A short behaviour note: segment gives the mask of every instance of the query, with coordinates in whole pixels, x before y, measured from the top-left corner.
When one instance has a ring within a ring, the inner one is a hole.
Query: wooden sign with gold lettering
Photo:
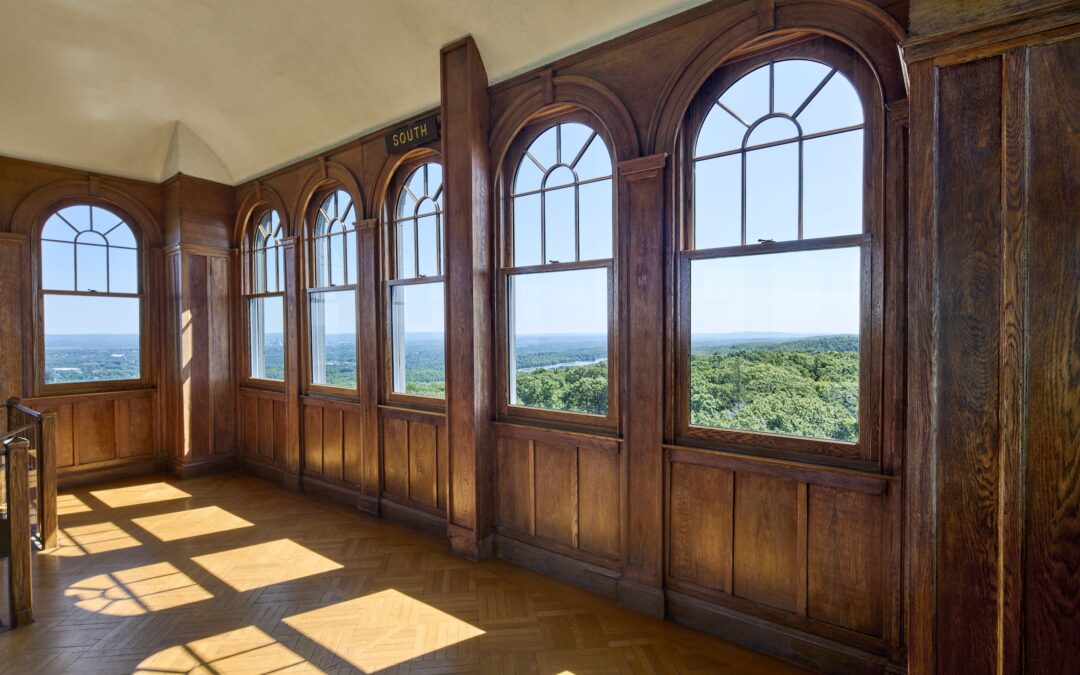
[[[407,125],[397,128],[385,137],[387,150],[389,154],[399,153],[414,147],[419,146],[439,138],[438,116],[433,115]]]

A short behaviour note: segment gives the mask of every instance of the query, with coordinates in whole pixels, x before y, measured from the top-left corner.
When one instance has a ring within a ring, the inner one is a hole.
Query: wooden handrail
[[[24,438],[12,438],[4,443],[6,458],[6,490],[8,514],[8,534],[10,538],[9,592],[12,628],[32,623],[32,581],[29,486],[29,441]]]
[[[10,411],[12,410],[16,410],[36,420],[41,420],[46,413],[39,412],[27,407],[21,403],[21,399],[17,397],[12,397],[7,400],[6,404]],[[9,419],[11,413],[9,411]]]
[[[38,531],[42,548],[47,550],[56,547],[58,526],[57,497],[56,440],[56,413],[52,411],[39,412],[24,405],[18,397],[11,397],[6,400],[8,429],[5,436],[11,437],[31,428],[35,430],[34,436],[35,440],[38,500]]]

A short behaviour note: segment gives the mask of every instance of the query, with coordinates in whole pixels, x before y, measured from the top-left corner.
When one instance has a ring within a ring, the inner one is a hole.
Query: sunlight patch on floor
[[[135,518],[131,521],[164,542],[239,529],[253,526],[253,524],[217,506],[207,507],[151,516]]]
[[[159,502],[177,499],[188,498],[192,495],[164,482],[157,482],[117,488],[90,491],[91,495],[111,508],[118,508]]]
[[[44,554],[59,557],[77,557],[108,552],[140,546],[140,542],[111,521],[86,525],[67,527],[59,529],[57,538],[58,548]]]
[[[204,675],[240,673],[319,673],[323,672],[255,626],[248,626],[239,629],[165,649],[147,658],[140,663],[135,672],[142,674],[180,673]]]
[[[290,581],[339,569],[341,565],[289,539],[272,541],[196,557],[191,559],[237,592],[242,592]]]
[[[65,592],[65,596],[76,599],[76,606],[87,611],[113,616],[139,616],[213,598],[211,594],[171,564],[164,562],[130,569],[117,571],[88,578],[71,585]]]
[[[59,516],[72,515],[91,511],[92,509],[76,496],[69,494],[57,495],[57,512]]]
[[[370,673],[415,659],[432,658],[464,657],[469,647],[464,644],[470,639],[485,634],[481,629],[392,588],[372,594],[285,618],[284,623],[356,667]]]

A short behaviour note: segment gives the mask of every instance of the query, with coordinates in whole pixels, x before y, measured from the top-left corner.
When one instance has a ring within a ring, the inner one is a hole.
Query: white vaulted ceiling
[[[0,154],[154,181],[178,171],[224,182],[239,182],[438,104],[440,46],[468,33],[475,37],[493,83],[694,5],[704,0],[33,0],[0,0]]]

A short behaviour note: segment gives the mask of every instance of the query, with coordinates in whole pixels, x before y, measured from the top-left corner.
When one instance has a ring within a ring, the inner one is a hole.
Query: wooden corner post
[[[490,429],[492,406],[491,290],[493,230],[491,220],[491,174],[488,153],[488,77],[473,38],[467,36],[441,49],[441,118],[446,200],[446,291],[447,325],[446,395],[449,461],[448,534],[453,552],[472,559],[483,559],[491,554],[493,450]]]

